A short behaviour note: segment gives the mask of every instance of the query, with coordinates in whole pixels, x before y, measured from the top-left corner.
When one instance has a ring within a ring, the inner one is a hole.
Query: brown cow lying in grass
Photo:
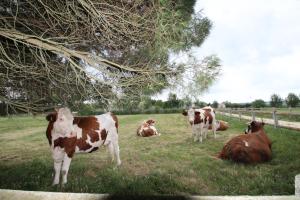
[[[216,120],[216,131],[224,131],[228,129],[229,127],[229,126],[228,122],[227,122],[220,120]],[[211,124],[209,127],[209,130],[213,129],[212,128]]]
[[[236,162],[253,164],[254,163],[258,163],[267,161],[271,160],[272,153],[271,150],[271,142],[265,132],[263,127],[265,123],[253,121],[249,124],[247,131],[243,135],[239,135],[233,138],[228,142],[227,142],[218,156],[219,158],[223,159],[232,160]]]
[[[161,135],[159,134],[154,126],[155,121],[151,119],[148,120],[143,123],[143,124],[138,127],[137,132],[137,134],[138,136],[147,137],[156,135],[159,136]]]

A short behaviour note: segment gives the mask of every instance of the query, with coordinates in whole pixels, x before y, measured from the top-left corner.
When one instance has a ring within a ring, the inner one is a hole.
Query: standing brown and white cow
[[[216,122],[215,113],[212,107],[208,106],[205,107],[200,109],[191,108],[188,110],[183,111],[183,115],[188,117],[188,120],[192,127],[192,132],[194,139],[195,142],[198,141],[202,143],[203,137],[207,139],[207,134],[209,126],[211,126],[214,134],[214,138],[216,138]]]
[[[113,161],[116,156],[117,165],[121,164],[119,153],[118,136],[117,130],[118,128],[118,118],[111,113],[108,113],[96,116],[80,117],[74,117],[68,108],[61,108],[50,114],[45,118],[49,121],[46,133],[50,146],[51,146],[52,156],[54,160],[54,166],[55,174],[53,182],[53,185],[59,184],[60,174],[62,170],[62,182],[63,184],[67,183],[67,176],[70,164],[74,153],[89,153],[95,151],[102,145],[107,145]]]
[[[233,138],[227,142],[218,156],[219,158],[228,160],[232,160],[236,162],[247,163],[251,164],[256,163],[262,162],[270,160],[272,156],[271,147],[271,142],[264,130],[264,123],[260,122],[252,121],[249,125],[247,131],[246,129],[246,134],[239,135]]]

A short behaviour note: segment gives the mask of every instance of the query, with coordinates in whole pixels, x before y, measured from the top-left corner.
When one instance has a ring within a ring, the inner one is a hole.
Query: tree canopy
[[[292,93],[289,93],[287,97],[286,98],[286,104],[291,107],[296,107],[299,103],[300,102],[299,98],[296,94]]]
[[[200,46],[209,34],[212,24],[210,20],[201,13],[193,14],[194,0],[158,0],[154,1],[142,0],[80,0],[76,1],[46,0],[2,0],[0,5],[0,103],[3,102],[12,109],[35,112],[43,111],[52,108],[59,103],[74,107],[85,101],[97,101],[105,107],[109,107],[111,101],[122,101],[139,97],[143,94],[151,94],[171,85],[171,80],[183,74],[186,70],[187,65],[168,63],[170,52],[188,51],[193,46]],[[209,74],[209,64],[201,70]],[[201,84],[206,81],[200,77],[197,81]]]
[[[282,106],[283,102],[282,98],[278,95],[277,94],[273,94],[272,96],[271,94],[271,98],[270,105],[273,107],[278,107]]]
[[[266,107],[266,105],[265,101],[261,99],[256,99],[258,100],[254,100],[252,103],[252,105],[255,109],[256,108]]]

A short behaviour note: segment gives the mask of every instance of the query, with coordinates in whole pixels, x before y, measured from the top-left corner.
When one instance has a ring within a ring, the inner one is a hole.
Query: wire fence
[[[250,121],[255,120],[261,120],[268,124],[272,125],[276,128],[280,127],[292,129],[300,131],[300,112],[296,112],[289,108],[287,111],[282,111],[275,108],[268,110],[260,108],[225,108],[221,109],[217,109],[217,113],[231,117],[239,118],[239,120],[245,119]]]

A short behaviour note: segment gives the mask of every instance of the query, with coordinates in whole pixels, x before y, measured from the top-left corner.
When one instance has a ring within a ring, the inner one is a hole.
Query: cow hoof
[[[58,183],[54,182],[53,181],[52,186],[56,186],[60,183],[56,182]]]
[[[121,161],[120,159],[117,163],[117,166],[120,166],[122,162]]]

